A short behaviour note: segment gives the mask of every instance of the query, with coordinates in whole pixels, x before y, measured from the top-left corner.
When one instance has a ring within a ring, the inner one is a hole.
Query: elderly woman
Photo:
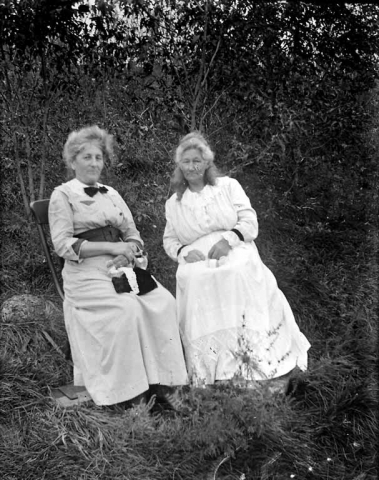
[[[176,318],[174,297],[158,283],[153,281],[155,288],[141,295],[137,287],[118,294],[109,273],[109,266],[132,265],[138,252],[143,246],[143,242],[133,220],[130,210],[121,197],[112,187],[102,185],[99,181],[104,164],[113,158],[113,137],[95,125],[71,133],[64,146],[63,157],[69,171],[75,178],[55,188],[50,199],[49,220],[53,244],[57,254],[65,259],[63,277],[65,297],[64,304],[64,314],[74,365],[74,385],[84,385],[97,405],[110,405],[128,401],[130,405],[145,399],[150,386],[172,386],[186,383],[187,375]]]
[[[254,241],[258,234],[257,216],[240,184],[235,179],[219,176],[214,163],[214,155],[207,142],[201,134],[194,132],[184,136],[176,150],[175,158],[176,166],[172,181],[175,192],[166,203],[166,226],[163,239],[166,253],[179,264],[177,272],[177,312],[189,377],[194,384],[211,384],[215,382],[241,378],[251,381],[271,379],[286,375],[296,366],[306,370],[307,362],[307,351],[310,345],[298,328],[288,302],[278,287],[274,276],[261,260]]]

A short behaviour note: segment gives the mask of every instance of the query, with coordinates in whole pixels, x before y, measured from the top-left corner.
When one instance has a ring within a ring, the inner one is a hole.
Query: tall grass
[[[144,406],[130,411],[96,407],[92,402],[66,410],[56,406],[49,389],[65,383],[71,379],[71,367],[46,338],[45,330],[59,347],[64,347],[65,335],[59,301],[51,296],[52,289],[47,270],[32,262],[33,282],[28,284],[29,291],[47,299],[46,308],[40,317],[32,316],[16,323],[2,317],[0,340],[0,461],[3,479],[80,479],[84,480],[103,479],[159,480],[222,479],[280,480],[285,479],[372,480],[377,477],[376,449],[377,443],[377,273],[374,257],[378,232],[329,225],[308,219],[300,226],[294,208],[263,188],[264,180],[246,171],[238,178],[248,192],[261,220],[258,246],[263,260],[274,272],[295,313],[299,326],[312,343],[308,372],[295,372],[286,396],[271,393],[263,386],[251,390],[229,385],[204,389],[181,388],[177,393],[178,414],[152,416]],[[173,293],[175,288],[175,268],[165,256],[161,244],[166,184],[146,180],[147,189],[140,195],[140,180],[124,185],[126,195],[146,243],[154,273]],[[13,291],[23,291],[25,280],[10,269],[6,273],[12,277]],[[36,244],[33,254],[38,262],[41,258]],[[10,241],[7,247],[10,254],[13,250]]]

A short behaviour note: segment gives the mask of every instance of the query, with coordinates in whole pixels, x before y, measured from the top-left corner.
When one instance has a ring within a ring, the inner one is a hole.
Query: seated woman
[[[53,244],[57,254],[65,259],[65,265],[62,273],[64,285],[64,316],[74,364],[74,385],[84,385],[97,405],[110,405],[127,401],[137,403],[144,398],[151,385],[181,385],[186,383],[187,375],[177,323],[174,297],[157,282],[154,289],[140,296],[136,288],[126,293],[117,293],[109,275],[109,267],[134,263],[136,251],[143,247],[143,242],[133,220],[130,210],[121,197],[113,188],[99,183],[99,179],[105,163],[113,159],[113,137],[96,125],[70,133],[64,147],[63,158],[73,179],[55,188],[51,196],[49,210],[49,220]]]
[[[179,264],[177,272],[177,312],[190,381],[195,384],[212,384],[217,380],[244,379],[250,381],[271,379],[288,374],[296,366],[306,370],[309,343],[298,327],[288,302],[279,288],[271,271],[262,263],[254,241],[258,234],[258,226],[256,214],[240,184],[234,178],[220,177],[214,164],[214,154],[201,134],[194,132],[185,136],[180,142],[175,155],[176,167],[172,181],[175,192],[166,203],[166,225],[163,242],[166,253]]]

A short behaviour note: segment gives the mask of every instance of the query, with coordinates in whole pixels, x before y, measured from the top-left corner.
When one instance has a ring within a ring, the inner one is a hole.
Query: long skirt
[[[310,346],[309,342],[300,331],[290,307],[284,295],[278,287],[274,275],[262,262],[255,243],[242,243],[220,261],[210,260],[179,265],[177,272],[177,311],[189,378],[193,384],[211,384],[218,380],[227,380],[237,377],[252,381],[275,378],[286,374],[297,366],[303,370],[307,368],[307,352]],[[214,232],[194,242],[191,247],[201,250],[206,256],[210,249],[221,237],[221,232]]]
[[[74,365],[74,385],[84,385],[94,401],[98,405],[109,405],[128,400],[146,391],[151,384],[180,385],[187,383],[187,375],[176,315],[174,297],[161,285],[147,294],[139,296],[132,293],[116,293],[112,282],[107,273],[106,263],[111,257],[105,255],[86,259],[79,263],[67,261],[63,273],[65,297],[64,304],[64,314]]]

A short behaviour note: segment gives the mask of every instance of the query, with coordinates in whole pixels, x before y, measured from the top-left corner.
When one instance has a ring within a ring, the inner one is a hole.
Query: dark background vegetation
[[[377,417],[378,195],[379,110],[378,105],[378,6],[368,3],[277,1],[98,1],[92,6],[71,0],[1,0],[0,7],[2,268],[1,273],[2,302],[17,294],[33,294],[49,301],[45,319],[33,317],[16,325],[2,321],[0,336],[0,459],[4,466],[3,479],[71,478],[192,479],[206,478],[367,480],[376,478]],[[183,400],[192,412],[190,418],[151,418],[147,415],[114,415],[90,405],[65,413],[51,404],[47,388],[71,380],[71,369],[41,335],[41,321],[57,344],[63,346],[65,337],[62,321],[52,321],[60,307],[30,214],[29,201],[50,196],[52,188],[66,179],[60,152],[70,130],[96,123],[114,135],[119,145],[115,166],[107,168],[103,180],[117,189],[129,205],[149,251],[151,268],[162,283],[175,293],[175,266],[163,253],[164,204],[169,195],[173,151],[181,135],[198,128],[206,134],[215,150],[218,167],[241,182],[259,215],[260,235],[257,242],[262,258],[276,276],[295,313],[299,325],[312,344],[309,371],[295,376],[291,395],[285,398],[268,397],[264,391],[248,392],[230,388],[183,392]]]

